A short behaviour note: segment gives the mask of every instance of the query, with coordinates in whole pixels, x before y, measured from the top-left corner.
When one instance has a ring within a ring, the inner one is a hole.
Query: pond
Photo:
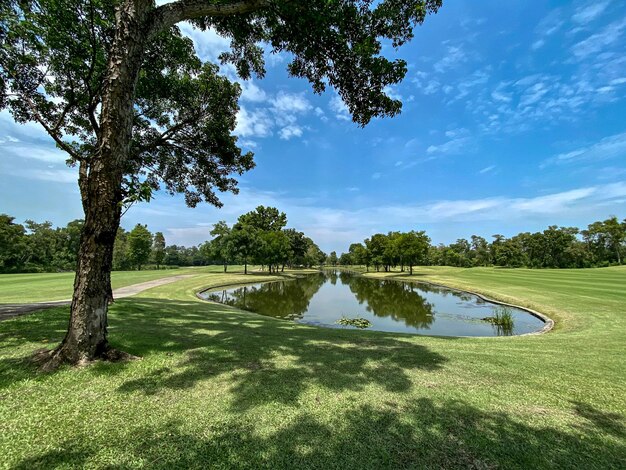
[[[472,294],[418,282],[407,282],[385,279],[373,279],[350,273],[330,271],[308,275],[297,279],[267,282],[258,284],[206,291],[199,294],[201,298],[226,304],[263,315],[331,328],[356,328],[337,324],[342,317],[367,319],[370,325],[369,330],[447,336],[491,336],[514,335],[540,331],[544,326],[544,321],[521,309],[509,308],[514,324],[506,328],[483,320],[494,315],[502,307]]]

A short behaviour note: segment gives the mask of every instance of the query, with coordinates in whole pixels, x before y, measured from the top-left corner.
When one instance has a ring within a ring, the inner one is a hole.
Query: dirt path
[[[48,308],[67,305],[71,305],[71,300],[62,300],[58,301],[42,302],[22,304],[0,304],[0,322],[13,317],[30,313],[43,309]],[[178,281],[187,278],[195,276],[195,274],[185,274],[158,279],[128,286],[116,289],[113,292],[114,299],[129,297],[151,288],[156,287]]]

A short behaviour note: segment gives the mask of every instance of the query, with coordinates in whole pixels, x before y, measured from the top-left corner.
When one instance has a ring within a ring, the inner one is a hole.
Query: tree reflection
[[[349,317],[360,314],[371,320],[375,318],[385,318],[405,327],[407,332],[431,329],[435,319],[435,304],[446,297],[451,296],[437,315],[441,321],[440,326],[454,323],[455,334],[459,334],[461,323],[467,328],[467,335],[472,335],[475,328],[481,328],[481,334],[491,335],[484,327],[484,318],[493,312],[490,303],[472,294],[425,283],[406,282],[388,279],[373,279],[345,272],[326,272],[304,276],[296,280],[280,281],[223,290],[206,294],[205,298],[257,313],[278,318],[300,320],[312,320],[316,323],[330,325],[339,319],[340,314]],[[508,336],[514,333],[512,324],[505,327],[493,322],[493,336]],[[312,305],[312,300],[325,283],[338,286],[320,291],[320,303]],[[387,321],[378,325],[374,320],[372,329],[388,326]],[[362,311],[367,310],[372,317]],[[533,331],[531,326],[527,331]]]
[[[367,303],[366,309],[378,317],[389,317],[398,322],[402,322],[411,327],[418,328],[429,328],[434,319],[433,314],[433,306],[416,292],[416,286],[410,283],[400,282],[393,280],[384,280],[380,281],[357,276],[341,276],[342,283],[347,284],[360,304]]]
[[[295,280],[270,282],[256,286],[245,286],[232,290],[225,290],[208,294],[206,299],[219,302],[242,309],[265,315],[281,318],[301,318],[308,308],[310,301],[325,282],[326,278],[322,273],[303,277]]]

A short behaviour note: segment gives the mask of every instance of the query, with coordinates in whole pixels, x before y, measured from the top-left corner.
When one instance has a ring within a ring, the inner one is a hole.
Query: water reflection
[[[343,272],[325,272],[305,276],[295,280],[271,282],[202,293],[204,298],[264,315],[337,328],[354,328],[350,326],[339,326],[335,323],[342,317],[367,319],[373,324],[369,329],[381,331],[419,333],[449,336],[498,336],[527,333],[540,330],[543,326],[543,321],[522,310],[512,308],[513,326],[505,328],[482,320],[487,317],[493,317],[498,306],[471,294],[422,283],[404,282],[387,279],[379,280]]]
[[[342,282],[348,285],[358,302],[365,305],[366,310],[378,317],[388,317],[397,322],[402,322],[407,326],[422,329],[428,329],[433,320],[433,305],[418,293],[415,285],[391,280],[375,280],[356,276],[342,278]]]
[[[265,315],[283,318],[301,318],[308,308],[311,299],[326,281],[326,276],[322,273],[306,276],[296,280],[271,282],[262,284],[242,287],[207,293],[206,296],[207,300],[215,301]]]

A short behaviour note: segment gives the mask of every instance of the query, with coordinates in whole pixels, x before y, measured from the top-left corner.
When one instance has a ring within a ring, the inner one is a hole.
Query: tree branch
[[[79,161],[85,160],[81,155],[80,155],[66,142],[62,140],[55,129],[53,129],[47,124],[38,111],[35,105],[31,99],[25,96],[20,96],[28,105],[35,119],[46,131],[54,140],[60,148],[67,152],[70,156]]]
[[[168,141],[173,137],[175,133],[182,129],[186,126],[193,123],[201,118],[201,114],[197,114],[199,115],[194,115],[167,129],[158,136],[153,142],[148,145],[140,147],[139,151],[143,152],[155,149],[168,143]]]
[[[158,34],[159,32],[169,28],[179,22],[187,20],[205,17],[221,17],[237,15],[254,12],[269,7],[273,0],[242,0],[229,3],[215,3],[210,0],[181,0],[163,5],[152,11],[149,21],[150,29],[150,35]]]

